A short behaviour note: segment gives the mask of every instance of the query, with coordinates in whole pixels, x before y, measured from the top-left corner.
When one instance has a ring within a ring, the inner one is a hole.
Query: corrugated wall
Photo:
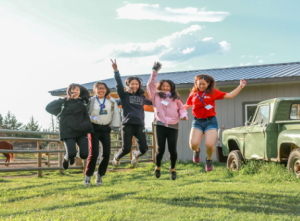
[[[272,98],[279,97],[300,97],[300,82],[295,83],[285,84],[268,85],[254,86],[247,85],[236,98],[232,99],[226,99],[218,101],[216,103],[217,116],[220,127],[230,128],[244,125],[243,118],[243,102],[257,102]],[[177,149],[178,153],[178,159],[183,161],[187,160],[191,160],[193,152],[189,147],[189,134],[191,129],[191,125],[193,117],[189,109],[189,121],[180,121],[179,126],[179,133]],[[201,144],[201,161],[204,162],[206,157],[204,142],[205,136]],[[183,101],[185,102],[189,94],[189,90],[180,90],[179,92]],[[236,88],[234,87],[227,87],[225,88],[217,88],[220,90],[226,92],[230,92]],[[169,158],[169,154],[166,148],[166,152],[163,158]],[[214,155],[214,160],[216,159]]]

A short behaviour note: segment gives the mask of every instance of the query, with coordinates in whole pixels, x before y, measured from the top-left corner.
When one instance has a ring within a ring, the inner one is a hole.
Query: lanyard
[[[106,98],[105,96],[102,104],[101,103],[97,96],[96,97],[96,98],[100,106],[100,114],[102,111],[104,107],[105,109],[105,104]]]
[[[197,94],[198,99],[205,105],[206,105],[204,102],[204,97],[206,93],[207,92],[204,92],[201,97],[200,97],[198,93]]]

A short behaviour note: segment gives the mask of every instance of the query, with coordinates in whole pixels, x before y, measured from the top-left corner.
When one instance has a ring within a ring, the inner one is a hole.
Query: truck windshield
[[[269,105],[262,105],[264,106],[259,106],[257,111],[256,114],[255,118],[253,119],[252,124],[257,125],[263,125],[268,124],[269,118]]]

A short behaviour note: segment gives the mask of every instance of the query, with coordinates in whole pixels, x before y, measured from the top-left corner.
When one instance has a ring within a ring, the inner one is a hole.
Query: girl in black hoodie
[[[142,82],[140,78],[132,76],[126,79],[126,91],[125,91],[118,69],[116,62],[111,60],[114,71],[116,83],[117,92],[121,100],[123,112],[122,113],[122,141],[123,139],[122,147],[114,156],[112,163],[114,167],[119,166],[120,162],[119,160],[130,152],[132,144],[132,138],[135,137],[139,146],[139,150],[133,151],[131,163],[132,167],[136,167],[139,157],[146,153],[148,147],[146,139],[144,117],[144,112],[143,105],[152,105],[152,101],[146,98],[142,89]]]
[[[63,164],[63,169],[68,169],[69,165],[74,164],[77,152],[76,147],[76,142],[79,147],[79,154],[81,159],[86,159],[88,156],[89,145],[91,142],[91,138],[89,133],[93,132],[93,127],[88,114],[86,106],[88,105],[90,95],[87,89],[82,86],[78,84],[71,84],[67,89],[67,97],[53,101],[46,106],[46,111],[58,117],[59,123],[60,139],[65,142],[66,153],[64,157]]]

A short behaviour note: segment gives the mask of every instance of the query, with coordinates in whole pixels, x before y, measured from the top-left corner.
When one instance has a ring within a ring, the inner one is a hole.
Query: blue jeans
[[[214,117],[203,119],[201,119],[194,117],[194,119],[192,123],[192,128],[198,129],[204,133],[207,131],[212,130],[218,130],[218,122],[216,117],[214,115]]]

